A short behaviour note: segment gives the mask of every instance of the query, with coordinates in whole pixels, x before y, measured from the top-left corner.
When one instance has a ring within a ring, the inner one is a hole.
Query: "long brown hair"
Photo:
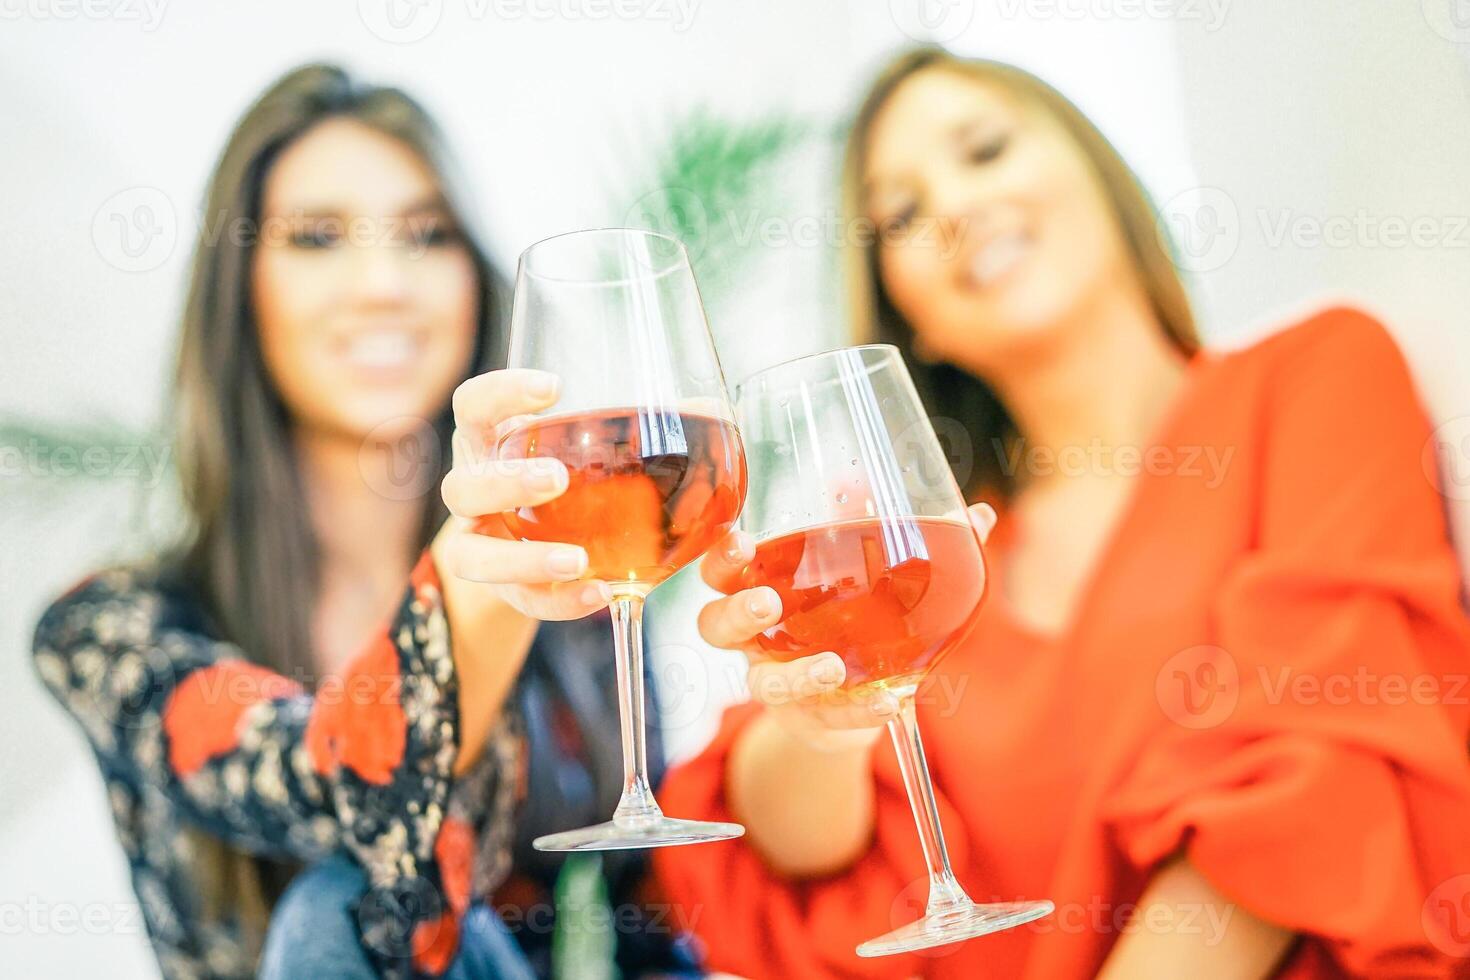
[[[226,637],[256,661],[288,675],[309,680],[313,671],[309,628],[318,575],[315,539],[291,447],[289,414],[265,367],[249,297],[254,236],[214,233],[196,248],[184,315],[175,401],[176,455],[192,536],[179,557],[180,566]],[[454,194],[442,138],[426,111],[400,90],[359,84],[337,66],[309,65],[288,73],[260,97],[239,122],[217,165],[207,193],[203,228],[259,227],[263,182],[281,150],[324,119],[350,117],[415,149],[439,176],[445,200],[465,234],[481,286],[472,374],[490,370],[500,354],[498,291],[487,257],[469,230],[468,215]],[[427,492],[418,533],[418,547],[425,547],[446,516],[437,492]],[[448,469],[452,416],[447,400],[434,425],[441,478]]]
[[[250,299],[255,235],[219,234],[219,229],[259,229],[265,178],[282,150],[323,120],[348,117],[395,139],[417,152],[438,177],[443,198],[467,244],[479,281],[477,332],[470,373],[492,370],[503,356],[501,290],[455,187],[441,134],[425,109],[400,90],[360,84],[339,67],[319,64],[294,69],[269,88],[242,117],[228,141],[210,181],[184,309],[173,410],[177,462],[189,534],[163,566],[201,602],[221,638],[236,644],[245,656],[310,686],[315,673],[310,630],[319,577],[318,549],[292,447],[290,416],[265,367]],[[215,840],[196,833],[191,840],[209,914],[235,916],[256,954],[282,876]],[[436,487],[450,466],[451,409],[447,401],[431,424],[438,447],[435,479],[427,481],[416,545],[425,548],[446,515]]]
[[[1155,217],[1156,211],[1141,183],[1114,147],[1073,103],[1046,82],[1016,67],[996,61],[958,58],[939,48],[925,47],[904,52],[879,74],[855,116],[847,143],[842,180],[842,204],[849,222],[864,217],[862,188],[868,138],[875,117],[901,83],[924,69],[938,68],[998,84],[1025,102],[1046,112],[1061,124],[1097,173],[1149,302],[1169,340],[1187,354],[1199,348],[1199,340],[1187,293]],[[1005,467],[1002,448],[1018,437],[1015,422],[990,386],[970,372],[950,363],[929,363],[917,355],[914,329],[897,310],[881,284],[876,243],[845,245],[844,268],[852,333],[860,342],[883,342],[899,346],[930,416],[954,420],[962,426],[972,452],[959,454],[970,472],[955,472],[969,500],[986,495],[1002,502],[1015,491],[1015,476]]]

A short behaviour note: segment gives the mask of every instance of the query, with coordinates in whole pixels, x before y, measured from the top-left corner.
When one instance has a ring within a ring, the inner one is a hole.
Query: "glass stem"
[[[909,694],[900,699],[899,714],[888,723],[929,871],[930,887],[926,916],[973,904],[954,876],[944,838],[931,779],[917,723],[914,696]]]
[[[662,813],[654,798],[647,775],[642,625],[644,602],[642,595],[616,595],[610,606],[615,644],[625,785],[612,821],[619,826],[639,826],[662,818]]]

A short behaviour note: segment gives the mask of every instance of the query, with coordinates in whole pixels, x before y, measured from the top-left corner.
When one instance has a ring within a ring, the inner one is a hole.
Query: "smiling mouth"
[[[1022,263],[1032,247],[1033,242],[1029,235],[1019,232],[992,237],[971,254],[962,272],[964,280],[973,287],[983,289],[994,285],[1006,277]]]
[[[415,332],[405,329],[365,330],[346,339],[342,348],[343,359],[350,365],[356,368],[376,372],[401,370],[411,365],[421,354],[425,346],[421,337]]]

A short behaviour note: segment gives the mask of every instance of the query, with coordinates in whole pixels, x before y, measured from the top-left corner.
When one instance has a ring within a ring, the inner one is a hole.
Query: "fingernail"
[[[609,586],[604,582],[596,582],[588,585],[582,592],[582,600],[584,604],[589,605],[605,604],[611,600],[611,592]]]
[[[845,669],[840,657],[833,652],[822,656],[812,665],[809,672],[811,677],[820,682],[832,682],[840,680],[845,676]]]
[[[979,519],[981,534],[987,533],[994,528],[997,521],[997,513],[988,505],[982,505],[977,512]]]
[[[744,539],[743,535],[736,535],[725,552],[725,556],[730,563],[737,563],[743,561],[745,557]]]
[[[556,575],[574,576],[580,574],[584,570],[587,560],[585,552],[578,548],[561,548],[551,552],[546,561],[546,568]]]
[[[771,615],[774,610],[774,604],[770,592],[765,588],[761,588],[752,592],[747,601],[748,610],[753,617],[763,620]]]
[[[548,458],[535,458],[528,461],[527,466],[527,481],[533,489],[544,490],[557,489],[562,484],[565,474],[565,469],[557,460]]]
[[[557,376],[546,372],[538,372],[527,380],[526,390],[532,397],[540,399],[549,399],[557,393],[561,382]]]

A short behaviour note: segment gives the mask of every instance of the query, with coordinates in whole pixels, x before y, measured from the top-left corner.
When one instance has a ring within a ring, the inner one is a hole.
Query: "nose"
[[[960,217],[979,214],[986,210],[987,200],[990,196],[982,180],[977,179],[975,174],[962,172],[959,168],[951,166],[936,167],[929,179],[927,202],[929,211],[937,217]]]
[[[998,190],[989,187],[973,173],[966,173],[954,167],[943,167],[930,177],[924,203],[926,212],[936,221],[936,232],[944,237],[945,243],[952,246],[976,235],[982,235],[994,219],[999,201]]]
[[[352,275],[352,292],[356,302],[371,306],[388,306],[402,304],[410,294],[411,273],[407,251],[390,241],[370,239],[352,247],[354,252]]]

